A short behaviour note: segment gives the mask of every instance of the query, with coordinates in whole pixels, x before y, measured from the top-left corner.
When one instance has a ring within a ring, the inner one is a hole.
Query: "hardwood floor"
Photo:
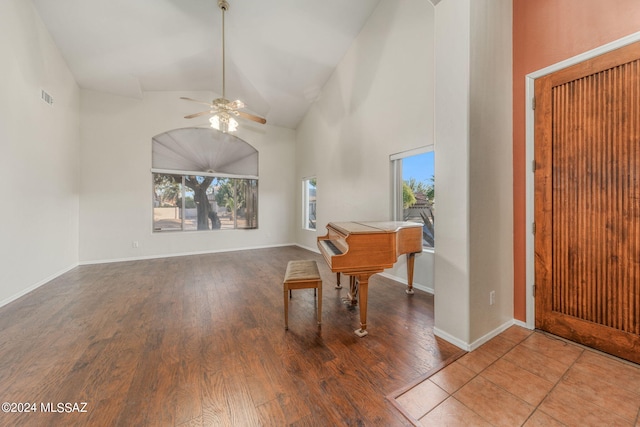
[[[433,297],[420,291],[407,297],[403,285],[375,275],[370,284],[367,338],[357,338],[353,332],[359,325],[358,311],[341,303],[345,290],[334,290],[335,275],[329,271],[320,255],[295,247],[276,248],[76,267],[75,269],[0,309],[0,402],[35,403],[36,413],[0,413],[0,425],[79,425],[104,426],[121,425],[186,426],[232,425],[411,425],[384,397],[460,353],[458,348],[433,336]],[[323,279],[323,325],[317,328],[313,289],[294,290],[289,309],[289,330],[285,332],[282,299],[282,282],[289,259],[316,259]],[[43,409],[59,409],[57,403],[87,403],[84,413],[43,413]]]

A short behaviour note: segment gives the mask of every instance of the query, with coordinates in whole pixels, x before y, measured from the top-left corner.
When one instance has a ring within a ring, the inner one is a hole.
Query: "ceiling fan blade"
[[[266,124],[266,119],[257,116],[241,111],[237,111],[238,115],[243,118],[257,122],[262,124]]]
[[[228,108],[235,110],[241,109],[245,107],[245,104],[240,100],[236,100],[226,104]]]
[[[212,107],[214,105],[208,102],[202,101],[201,101],[186,97],[180,97],[180,99],[187,100],[189,101],[198,103],[210,106]]]
[[[212,110],[208,110],[210,111],[205,111],[184,116],[184,118],[189,119],[199,117],[205,115],[214,114],[214,111]]]

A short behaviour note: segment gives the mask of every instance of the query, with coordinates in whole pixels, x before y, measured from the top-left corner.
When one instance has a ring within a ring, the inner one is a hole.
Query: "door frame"
[[[640,41],[640,31],[630,35],[575,56],[526,75],[525,90],[525,135],[526,193],[526,213],[525,217],[526,229],[526,318],[526,328],[535,329],[535,300],[534,295],[535,273],[535,260],[533,227],[534,219],[534,175],[533,171],[534,151],[534,112],[532,104],[536,79],[617,49],[630,44]]]

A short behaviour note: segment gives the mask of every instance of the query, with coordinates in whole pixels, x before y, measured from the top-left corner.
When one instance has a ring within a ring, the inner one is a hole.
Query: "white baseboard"
[[[230,252],[249,250],[273,248],[291,246],[300,246],[293,243],[284,243],[286,244],[268,245],[234,248],[230,248],[215,250],[198,251],[166,254],[159,254],[143,256],[122,258],[102,260],[93,260],[81,261],[78,265],[89,265],[122,262],[143,260],[167,258],[187,256],[208,254]]]
[[[316,253],[320,253],[319,249],[316,246],[315,248],[304,246],[306,245],[294,244],[293,245],[309,251]]]
[[[268,245],[263,246],[247,247],[231,249],[225,249],[210,251],[203,251],[183,253],[151,255],[147,256],[122,258],[115,259],[82,261],[74,264],[40,281],[12,296],[0,301],[0,308],[23,296],[31,292],[41,286],[53,280],[74,268],[81,265],[92,265],[132,261],[175,257],[215,253],[228,252],[257,249],[291,246],[299,246],[304,249],[313,250],[293,243],[288,244]]]
[[[470,351],[470,345],[465,342],[457,338],[434,326],[433,331],[434,331],[434,335],[445,340],[446,341],[466,351]]]
[[[33,291],[43,285],[53,280],[71,270],[79,265],[76,263],[55,273],[25,289],[1,301],[0,302],[0,308]]]
[[[407,285],[408,284],[406,279],[384,272],[382,273],[378,273],[382,276],[401,283],[405,285]],[[433,289],[421,284],[414,282],[413,285],[414,288],[428,293],[433,295],[434,294],[434,290]]]
[[[445,340],[454,345],[466,351],[472,351],[478,348],[510,327],[516,325],[526,327],[522,325],[522,322],[514,320],[509,320],[480,338],[469,344],[435,327],[434,328],[434,335]]]
[[[522,327],[526,329],[532,330],[536,328],[531,327],[525,322],[519,320],[515,320],[514,318],[514,325]]]
[[[514,321],[513,319],[506,322],[501,325],[470,344],[470,351],[475,350],[483,344],[495,337],[510,327],[514,325]]]

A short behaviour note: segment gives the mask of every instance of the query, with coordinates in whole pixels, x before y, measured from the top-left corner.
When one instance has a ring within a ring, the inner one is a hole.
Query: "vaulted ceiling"
[[[221,95],[222,87],[221,11],[216,0],[32,0],[81,87],[131,97],[141,97],[144,91],[210,91]],[[311,105],[321,94],[321,89],[377,5],[380,0],[229,0],[230,6],[225,18],[226,36],[226,94],[228,99],[242,99],[250,111],[266,117],[269,123],[294,129]]]

